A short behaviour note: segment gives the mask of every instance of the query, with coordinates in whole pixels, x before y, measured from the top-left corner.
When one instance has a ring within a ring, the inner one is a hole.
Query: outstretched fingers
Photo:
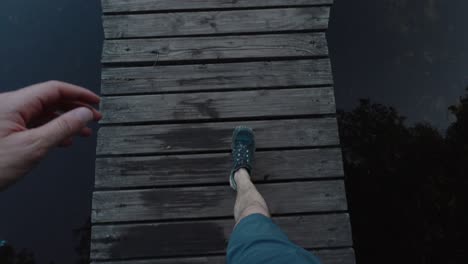
[[[13,93],[10,103],[11,105],[11,109],[20,113],[25,122],[27,123],[44,112],[54,108],[60,107],[60,105],[71,104],[86,106],[93,111],[95,121],[100,119],[100,113],[89,105],[94,105],[100,102],[99,96],[92,92],[82,87],[58,81],[49,81],[21,89]]]

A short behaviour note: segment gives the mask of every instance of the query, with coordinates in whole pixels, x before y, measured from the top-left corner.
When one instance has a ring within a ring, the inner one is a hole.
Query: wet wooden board
[[[120,188],[153,187],[210,184],[226,184],[227,174],[233,164],[229,153],[217,153],[215,154],[179,155],[165,156],[127,157],[97,158],[96,167],[95,188]],[[252,176],[253,181],[257,183],[291,180],[301,180],[336,177],[343,177],[341,154],[341,149],[337,148],[330,149],[312,149],[256,152],[255,166]]]
[[[100,109],[106,113],[100,122],[102,124],[165,121],[176,120],[180,121],[191,120],[206,120],[236,118],[266,118],[271,117],[334,114],[336,110],[333,91],[333,87],[322,87],[318,88],[309,88],[231,92],[178,94],[129,96],[121,97],[102,97]]]
[[[241,63],[184,65],[157,67],[106,68],[102,72],[102,94],[107,95],[143,94],[150,93],[155,94],[159,93],[207,91],[222,91],[236,89],[269,88],[273,87],[333,85],[331,68],[329,59],[320,59],[317,60],[279,61],[273,62],[255,62]]]
[[[312,119],[295,119],[285,120],[251,121],[185,124],[165,125],[127,126],[119,126],[103,127],[99,130],[97,146],[97,155],[147,154],[162,154],[188,152],[221,151],[229,152],[233,128],[239,125],[250,126],[256,132],[256,143],[258,149],[309,147],[315,147],[335,145],[339,145],[337,123],[335,118],[314,118]]]
[[[101,110],[104,115],[98,135],[95,190],[93,198],[91,258],[97,263],[143,264],[156,263],[223,263],[227,242],[234,226],[233,213],[235,193],[229,189],[228,174],[231,166],[230,149],[233,128],[239,125],[251,126],[256,133],[257,157],[252,179],[266,199],[277,222],[294,242],[307,249],[321,249],[314,252],[328,264],[355,264],[346,200],[333,90],[333,81],[325,33],[327,28],[332,0],[233,0],[102,0],[105,38],[103,51],[102,96]]]
[[[92,227],[92,236],[91,259],[96,260],[143,258],[196,255],[219,254],[225,253],[225,247],[234,225],[234,220],[208,220],[202,221],[116,225],[97,225]],[[292,241],[305,248],[350,247],[352,243],[348,214],[327,214],[325,215],[308,215],[289,217],[281,217],[275,218],[275,222],[282,228]]]
[[[104,31],[106,39],[119,38],[131,38],[152,37],[219,34],[262,33],[285,31],[316,30],[324,30],[328,27],[329,13],[330,7],[319,7],[295,8],[248,10],[222,11],[197,12],[189,13],[185,12],[177,13],[147,14],[103,16],[103,23]]]
[[[333,3],[333,0],[234,0],[236,1],[228,0],[176,0],[178,1],[170,0],[101,0],[103,13],[120,12],[151,11],[187,10],[210,9],[237,8],[267,7],[286,6],[301,6],[324,5],[328,5]]]
[[[233,216],[233,205],[235,201],[235,196],[229,186],[220,186],[175,188],[139,190],[109,191],[102,191],[94,192],[93,199],[92,219],[94,223],[132,221],[166,220],[175,219],[209,217],[224,217]],[[346,210],[346,200],[343,180],[335,180],[331,181],[299,182],[257,185],[258,190],[268,202],[271,214],[283,214],[340,211]]]
[[[155,258],[151,259],[139,260],[115,261],[94,262],[91,264],[226,264],[226,258],[223,256],[208,256],[204,257],[196,257],[174,258]],[[341,248],[339,249],[329,249],[315,250],[311,251],[314,255],[320,259],[322,263],[327,264],[355,264],[354,250],[351,248]]]
[[[328,51],[325,33],[302,33],[300,34],[283,34],[261,35],[229,36],[202,37],[196,38],[191,37],[155,39],[130,39],[108,40],[104,42],[102,61],[106,63],[127,62],[150,62],[154,64],[162,62],[206,60],[238,59],[255,58],[280,58],[322,56],[328,56]]]

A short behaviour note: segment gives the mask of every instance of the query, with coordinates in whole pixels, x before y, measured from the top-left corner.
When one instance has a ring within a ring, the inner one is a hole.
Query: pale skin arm
[[[90,121],[98,121],[102,116],[92,105],[98,104],[100,99],[97,95],[82,87],[56,81],[49,81],[24,88],[16,91],[0,94],[0,190],[4,190],[30,171],[52,149],[57,146],[66,147],[71,145],[73,136],[78,135],[86,137],[92,135],[92,130],[86,126]]]

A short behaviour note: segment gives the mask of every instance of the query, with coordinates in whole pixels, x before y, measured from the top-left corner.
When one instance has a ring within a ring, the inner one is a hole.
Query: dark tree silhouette
[[[34,256],[34,254],[30,251],[26,249],[23,249],[18,252],[10,245],[6,245],[1,247],[0,248],[0,263],[3,264],[35,264],[36,262]]]
[[[404,118],[394,108],[372,103],[368,100],[361,100],[359,106],[350,112],[338,112],[348,195],[350,205],[352,225],[358,263],[467,263],[468,253],[464,248],[468,245],[467,219],[466,214],[468,207],[468,139],[468,95],[460,99],[460,104],[449,108],[456,118],[444,136],[427,122],[406,127]]]
[[[91,229],[91,218],[89,217],[83,226],[77,229],[73,230],[74,231],[74,235],[76,242],[75,251],[78,255],[78,260],[75,262],[78,264],[86,264],[90,263],[90,251]]]
[[[90,264],[90,250],[91,228],[91,221],[89,217],[82,227],[73,230],[75,241],[75,250],[78,256],[78,261],[77,259],[76,264]],[[36,263],[33,252],[29,250],[23,249],[18,251],[12,246],[8,244],[0,247],[0,264],[34,264]],[[50,264],[56,263],[51,261]]]

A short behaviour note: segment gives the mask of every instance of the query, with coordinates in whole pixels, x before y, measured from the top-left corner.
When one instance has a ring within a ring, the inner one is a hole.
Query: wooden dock
[[[258,152],[253,178],[270,207],[275,220],[294,242],[318,255],[325,264],[355,264],[344,184],[342,162],[335,111],[333,81],[325,33],[327,28],[332,0],[102,0],[105,39],[102,60],[102,99],[101,110],[104,114],[98,136],[95,187],[93,198],[91,260],[95,263],[145,264],[156,263],[224,263],[225,250],[233,225],[233,209],[235,194],[229,187],[228,178],[230,167],[230,143],[233,128],[238,125],[253,127],[256,134]]]

